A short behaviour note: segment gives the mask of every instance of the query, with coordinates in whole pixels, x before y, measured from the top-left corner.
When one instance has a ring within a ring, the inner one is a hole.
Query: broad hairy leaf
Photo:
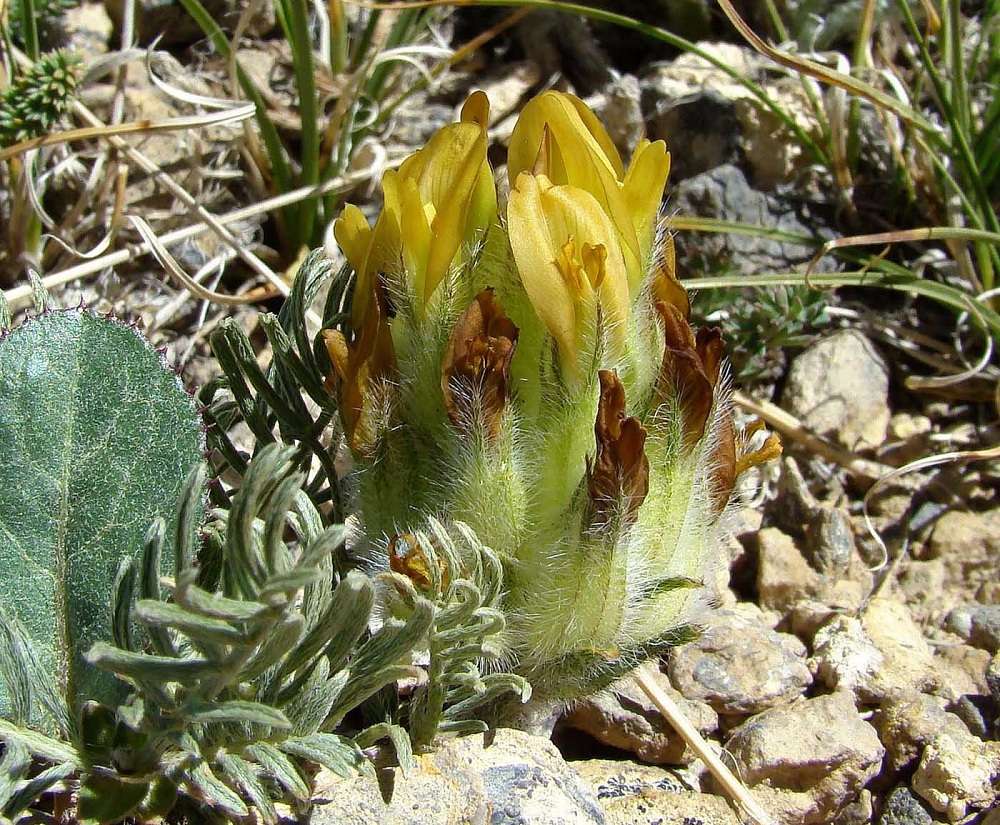
[[[139,554],[150,522],[159,515],[167,522],[164,560],[173,559],[179,491],[191,467],[200,460],[203,442],[200,419],[189,396],[158,353],[128,324],[81,310],[44,313],[0,337],[0,604],[22,624],[46,671],[50,672],[72,707],[89,698],[112,702],[124,688],[113,676],[85,662],[83,655],[95,641],[112,639],[111,597],[120,558]],[[5,684],[0,679],[0,714],[6,716],[12,711]]]

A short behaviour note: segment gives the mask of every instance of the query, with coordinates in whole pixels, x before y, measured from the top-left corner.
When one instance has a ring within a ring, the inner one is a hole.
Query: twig
[[[819,455],[841,466],[849,473],[857,477],[875,481],[885,475],[894,472],[895,468],[878,462],[857,457],[854,453],[840,447],[810,431],[800,420],[771,402],[756,400],[736,390],[733,394],[733,400],[736,405],[760,417],[770,426],[784,436],[798,442]]]
[[[774,820],[763,810],[743,784],[722,761],[676,704],[656,683],[648,669],[650,665],[642,665],[634,675],[636,682],[658,709],[667,721],[681,736],[694,753],[700,758],[722,787],[727,796],[757,825],[775,825]]]

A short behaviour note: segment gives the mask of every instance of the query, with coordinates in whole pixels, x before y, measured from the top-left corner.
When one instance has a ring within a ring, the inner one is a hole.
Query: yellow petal
[[[337,242],[352,268],[359,273],[364,272],[367,258],[370,250],[372,231],[362,211],[356,206],[352,204],[347,204],[334,224],[334,235]]]
[[[445,275],[473,227],[468,226],[471,202],[486,159],[487,138],[484,130],[476,124],[459,123],[441,130],[436,138],[447,131],[447,140],[435,145],[433,137],[425,151],[434,151],[433,162],[429,163],[421,187],[425,202],[433,204],[437,209],[432,225],[432,240],[428,255],[425,285],[425,299],[429,299]]]
[[[518,118],[509,142],[508,171],[512,183],[522,171],[533,169],[542,141],[543,132],[546,125],[563,152],[573,151],[566,158],[559,152],[553,153],[551,169],[545,171],[555,183],[571,183],[567,166],[583,161],[601,166],[615,180],[620,180],[623,173],[621,159],[613,143],[593,113],[577,97],[550,90],[532,99],[524,108]]]
[[[477,123],[484,130],[488,127],[490,105],[487,95],[482,90],[477,90],[472,93],[463,105],[459,119],[463,122]]]
[[[641,262],[647,263],[655,238],[657,218],[670,168],[670,156],[663,141],[650,142],[644,139],[637,147],[623,184],[623,195],[636,232]],[[633,293],[639,286],[633,284]]]
[[[430,234],[428,243],[424,244],[422,239],[418,258],[414,249],[407,262],[416,265],[409,272],[414,287],[425,300],[429,300],[455,259],[463,244],[470,242],[476,231],[483,231],[495,217],[495,189],[491,194],[481,182],[484,169],[488,172],[488,183],[492,188],[492,177],[486,158],[487,138],[484,129],[475,122],[463,122],[442,127],[430,140],[426,146],[403,162],[398,171],[399,180],[413,181],[423,206],[431,206]],[[410,239],[405,233],[414,227],[414,214],[408,210],[403,232],[408,244]],[[470,225],[470,214],[484,224]]]
[[[630,275],[629,284],[636,282],[635,290],[642,278],[642,252],[629,209],[621,190],[623,168],[616,148],[596,117],[582,101],[573,96],[555,92],[546,92],[528,103],[519,117],[510,140],[508,158],[508,174],[513,182],[522,171],[532,170],[544,172],[553,183],[570,185],[587,191],[599,201],[617,229]]]
[[[525,291],[537,314],[555,341],[564,361],[574,365],[577,359],[576,328],[576,297],[557,266],[556,259],[560,251],[552,241],[542,203],[540,181],[528,173],[522,173],[516,180],[508,200],[508,233],[514,257]]]
[[[626,268],[616,230],[598,200],[585,191],[572,186],[554,186],[545,177],[522,173],[517,179],[508,204],[508,231],[515,260],[526,292],[536,312],[557,343],[563,363],[578,373],[580,352],[585,338],[596,330],[596,297],[600,300],[603,321],[613,348],[618,354],[624,346],[629,308],[629,298]]]
[[[399,182],[400,210],[400,225],[403,260],[411,290],[422,299],[425,293],[426,283],[427,262],[432,244],[432,232],[429,218],[416,181],[411,178],[401,178]]]

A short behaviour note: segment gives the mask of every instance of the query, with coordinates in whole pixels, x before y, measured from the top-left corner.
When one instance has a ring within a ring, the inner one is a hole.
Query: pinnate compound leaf
[[[349,740],[333,733],[316,733],[305,736],[288,738],[277,745],[281,750],[288,754],[320,764],[341,777],[350,778],[369,765],[360,749]]]
[[[244,750],[244,756],[251,759],[265,771],[267,775],[274,779],[296,799],[302,801],[309,798],[310,791],[300,771],[289,757],[275,746],[266,742],[258,742],[247,746]]]
[[[121,555],[138,553],[151,520],[159,515],[167,521],[165,557],[172,559],[176,502],[187,472],[200,460],[203,442],[200,420],[188,395],[156,351],[128,325],[83,311],[47,312],[0,337],[0,602],[23,624],[44,668],[59,684],[63,695],[75,706],[88,697],[113,702],[125,689],[111,674],[86,664],[83,655],[95,641],[110,639],[109,597]],[[7,715],[11,706],[6,690],[0,684],[0,713]]]
[[[192,721],[205,723],[216,722],[250,723],[270,726],[281,729],[291,729],[291,723],[281,711],[266,705],[254,702],[234,700],[185,706],[185,716]]]

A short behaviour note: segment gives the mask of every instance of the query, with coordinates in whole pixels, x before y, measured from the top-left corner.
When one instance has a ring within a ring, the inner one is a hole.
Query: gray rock
[[[994,741],[984,742],[970,734],[960,744],[947,734],[940,734],[926,744],[919,764],[913,776],[912,787],[935,811],[944,814],[952,823],[961,820],[971,811],[983,810],[994,804],[997,798],[997,786],[1000,781],[1000,743]]]
[[[649,120],[655,122],[657,114],[685,99],[703,102],[718,111],[711,98],[703,96],[704,90],[711,90],[713,97],[723,100],[725,109],[730,109],[737,125],[736,135],[740,160],[746,162],[755,184],[763,189],[770,189],[795,178],[807,169],[812,160],[792,131],[749,90],[700,56],[688,52],[669,63],[656,64],[642,80],[644,89],[643,106]],[[819,127],[801,85],[788,78],[777,77],[768,73],[767,61],[748,48],[726,43],[701,42],[698,47],[745,76],[756,79],[785,112],[806,132],[819,133]],[[720,129],[724,146],[730,141],[733,131],[728,121]],[[711,129],[696,125],[699,136],[713,138]],[[676,138],[686,143],[684,135],[679,133]]]
[[[633,679],[628,678],[610,689],[578,702],[563,718],[561,723],[585,732],[604,744],[634,753],[641,761],[661,765],[677,765],[690,763],[695,757],[686,744]],[[707,703],[685,699],[676,692],[665,675],[658,672],[654,675],[663,690],[672,696],[687,717],[703,735],[709,735],[718,729],[718,716]]]
[[[782,396],[782,406],[811,429],[825,436],[831,436],[850,449],[877,448],[885,439],[890,413],[888,402],[889,375],[885,362],[869,341],[858,331],[849,328],[819,340],[793,360]]]
[[[796,233],[811,234],[810,230],[792,207],[775,196],[762,194],[753,189],[740,169],[729,163],[679,183],[672,191],[670,206],[681,214],[718,218]],[[809,260],[815,248],[768,239],[725,233],[680,233],[674,240],[682,270],[729,267],[739,273],[754,274],[764,271],[780,271]],[[826,266],[822,261],[818,269],[823,270]]]
[[[858,715],[850,692],[839,692],[772,709],[750,719],[735,731],[725,747],[740,765],[742,779],[750,786],[766,783],[770,788],[783,790],[794,799],[803,825],[831,822],[839,811],[858,797],[863,787],[879,773],[884,751],[873,728]]]
[[[418,757],[418,767],[404,779],[398,770],[386,771],[381,785],[392,795],[386,804],[378,783],[367,776],[346,780],[324,771],[317,776],[311,825],[427,825],[431,823],[488,823],[495,825],[605,825],[606,820],[593,792],[566,763],[550,741],[506,728],[485,741],[483,735],[444,740],[434,752]]]
[[[899,785],[888,796],[881,814],[877,821],[877,825],[932,825],[934,821],[931,815],[920,801],[906,785]]]
[[[740,716],[758,712],[777,705],[788,703],[802,694],[811,682],[811,675],[805,663],[805,647],[797,638],[789,634],[776,632],[763,625],[759,612],[755,615],[751,608],[741,605],[742,609],[718,610],[710,617],[707,629],[698,640],[677,650],[669,662],[669,674],[673,685],[687,698],[706,702],[721,714]]]
[[[946,627],[973,645],[995,654],[1000,648],[1000,605],[973,605],[959,607],[951,610],[946,619]]]
[[[807,534],[810,540],[807,545],[811,552],[810,560],[815,568],[824,574],[831,576],[842,576],[846,574],[856,554],[856,544],[849,516],[843,509],[826,506],[820,508],[810,525]]]
[[[647,111],[652,110],[648,119],[650,140],[663,139],[671,151],[671,176],[674,181],[683,181],[706,172],[724,164],[734,164],[740,160],[739,127],[735,113],[735,103],[713,89],[701,89],[686,95],[675,98],[661,98],[646,106]]]
[[[587,101],[607,131],[626,164],[646,131],[640,101],[640,90],[639,81],[632,75],[626,74],[615,77],[595,96]]]

